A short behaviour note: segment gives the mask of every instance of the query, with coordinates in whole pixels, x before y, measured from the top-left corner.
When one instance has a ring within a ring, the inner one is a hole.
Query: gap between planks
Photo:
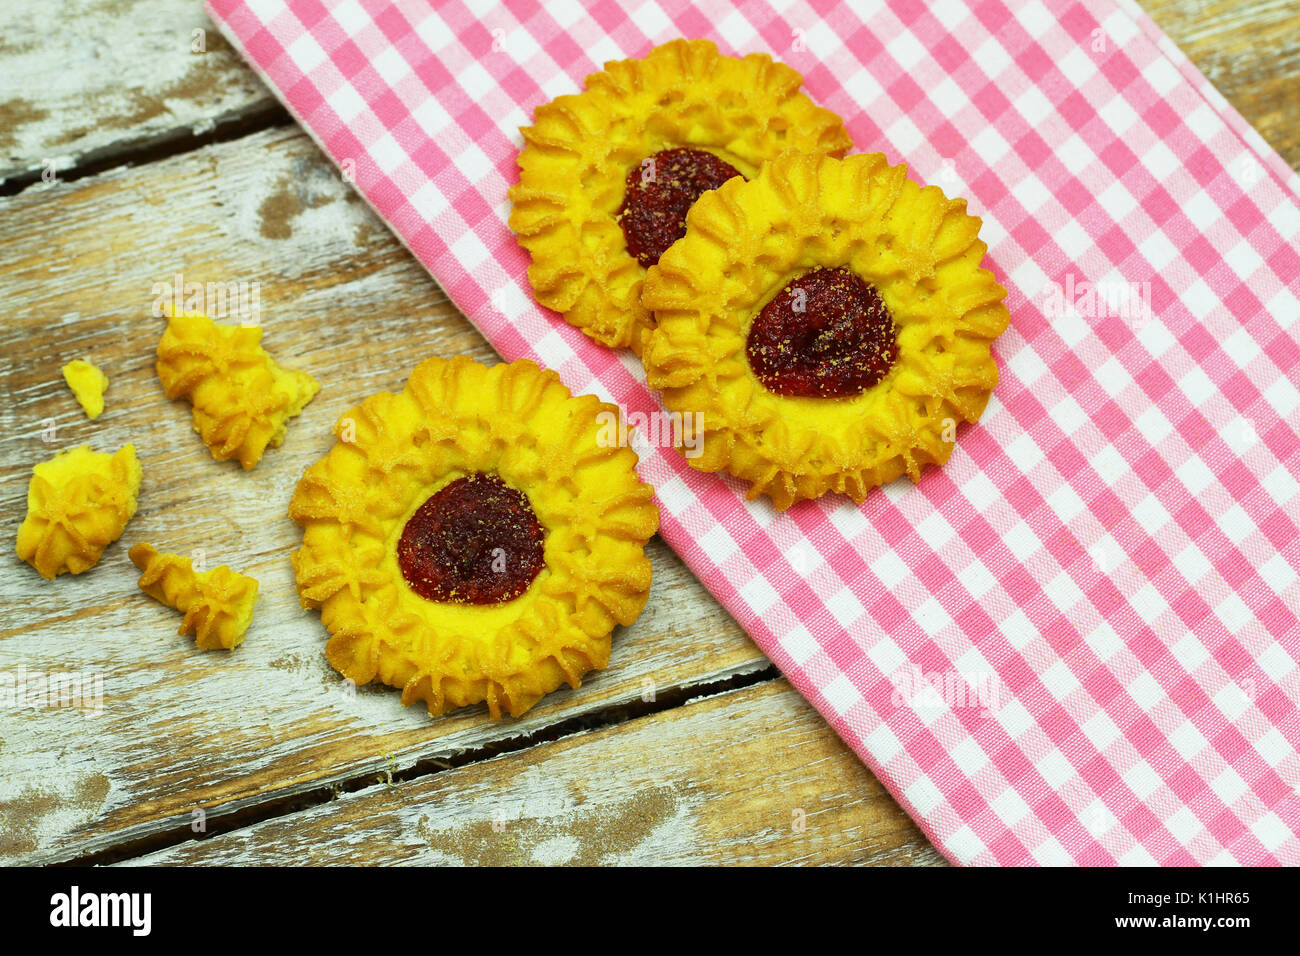
[[[329,425],[364,395],[400,387],[413,362],[430,354],[462,352],[490,361],[492,352],[419,266],[351,193],[303,133],[285,128],[6,200],[10,213],[0,223],[0,266],[15,318],[0,330],[1,373],[11,401],[0,403],[0,500],[11,533],[17,527],[30,463],[50,455],[38,436],[41,421],[57,415],[63,444],[135,442],[146,470],[141,507],[122,546],[144,539],[183,552],[202,545],[213,564],[227,562],[264,582],[265,601],[237,661],[196,654],[165,611],[140,595],[122,547],[110,548],[98,567],[74,580],[44,583],[11,554],[0,569],[13,609],[0,634],[0,660],[104,673],[111,704],[92,728],[56,712],[0,715],[0,813],[0,856],[28,863],[81,857],[175,828],[200,806],[212,817],[426,759],[447,756],[640,698],[648,681],[660,694],[771,667],[740,629],[658,538],[651,545],[656,595],[637,623],[616,633],[614,666],[544,701],[515,725],[494,725],[473,709],[434,720],[400,707],[393,692],[363,688],[346,702],[321,652],[324,633],[317,618],[298,607],[287,557],[301,537],[283,511],[296,476],[333,443]],[[214,463],[191,432],[188,408],[164,400],[151,367],[159,328],[148,316],[151,283],[183,268],[187,278],[260,277],[267,347],[291,367],[305,367],[321,378],[323,391],[291,427],[288,440],[251,473]],[[73,402],[56,371],[62,362],[84,355],[101,360],[113,381],[105,416],[90,424]],[[285,221],[266,218],[282,206],[294,211]]]
[[[122,141],[88,151],[80,155],[75,165],[54,171],[59,183],[70,183],[123,167],[134,167],[163,160],[216,144],[239,139],[260,131],[294,125],[294,120],[278,101],[271,100],[258,103],[215,117],[211,122],[211,130],[196,132],[191,128],[177,128]],[[43,178],[44,169],[29,169],[12,174],[6,179],[0,179],[0,198],[17,195],[35,185],[48,185]]]
[[[1295,165],[1298,151],[1293,132],[1283,135],[1274,121],[1278,94],[1260,77],[1270,71],[1260,62],[1243,65],[1236,56],[1231,63],[1218,63],[1216,50],[1226,34],[1241,37],[1256,55],[1264,56],[1258,43],[1245,39],[1252,31],[1250,24],[1265,17],[1274,18],[1278,4],[1266,4],[1234,14],[1224,12],[1224,4],[1170,0],[1152,0],[1144,5],[1232,100]],[[288,124],[290,119],[277,102],[267,96],[213,118],[209,133],[195,134],[193,124],[127,138],[79,153],[73,166],[59,173],[64,183],[90,177],[123,165],[148,164],[201,149],[214,143],[243,138],[251,133]],[[579,715],[563,718],[555,726],[521,736],[519,745],[501,749],[500,754],[544,744],[547,731],[572,724],[576,728],[562,733],[582,733],[581,722],[595,715]],[[40,181],[39,171],[29,170],[0,183],[0,195],[15,194]],[[1269,54],[1275,63],[1292,64],[1297,57],[1295,45]],[[255,813],[256,807],[234,812],[213,817],[222,820],[242,812]],[[1238,34],[1229,30],[1231,17],[1240,16]],[[743,678],[754,681],[766,680],[764,671]],[[363,779],[368,775],[363,767],[349,781]],[[612,705],[604,710],[614,715],[625,705]],[[1269,23],[1270,45],[1277,34]],[[1188,14],[1207,15],[1203,22]]]
[[[832,735],[826,734],[824,720],[783,680],[771,680],[702,698],[631,721],[583,733],[497,759],[339,795],[329,802],[205,840],[191,839],[123,865],[258,865],[288,861],[298,865],[467,865],[708,865],[725,864],[942,865],[945,861],[888,795],[878,779]]]
[[[467,767],[485,761],[523,752],[571,738],[606,729],[728,693],[782,679],[774,664],[760,670],[676,686],[648,701],[640,698],[569,716],[517,736],[502,736],[444,757],[420,758],[410,767],[376,773],[373,768],[309,790],[255,803],[244,809],[212,814],[206,818],[204,834],[196,838],[185,818],[175,828],[126,841],[109,848],[50,862],[60,866],[95,866],[128,863],[134,859],[185,844],[224,836],[331,802],[343,794],[356,794],[371,788],[413,782],[432,775]]]

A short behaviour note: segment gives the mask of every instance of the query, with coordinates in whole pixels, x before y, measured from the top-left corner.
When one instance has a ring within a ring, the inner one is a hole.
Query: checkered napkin
[[[643,449],[642,475],[658,489],[663,536],[952,861],[967,864],[1300,863],[1299,535],[1300,193],[1296,177],[1139,10],[1126,0],[1046,0],[730,3],[520,2],[332,0],[208,0],[213,19],[504,358],[530,357],[558,371],[568,386],[645,413],[658,408],[634,357],[599,348],[531,299],[524,255],[506,226],[520,134],[538,104],[580,88],[584,75],[677,36],[713,38],[727,54],[767,51],[804,73],[808,94],[844,118],[859,150],[882,150],[982,215],[992,266],[1009,292],[1010,326],[994,348],[1003,375],[981,423],[964,431],[948,465],[872,493],[860,508],[835,495],[779,515],[728,477],[693,473],[671,449]]]

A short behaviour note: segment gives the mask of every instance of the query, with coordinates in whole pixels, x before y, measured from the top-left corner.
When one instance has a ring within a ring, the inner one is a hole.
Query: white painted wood
[[[129,145],[138,146],[210,132],[217,124],[272,110],[275,99],[211,24],[199,0],[8,0],[0,6],[0,180],[40,170],[49,162],[56,171],[73,168],[90,158],[110,156]]]
[[[784,681],[773,681],[496,759],[391,785],[380,779],[368,788],[303,811],[202,840],[192,839],[132,862],[154,865],[255,865],[272,863],[440,865],[657,864],[943,864],[943,859],[859,761],[828,733],[822,718]]]
[[[91,720],[72,710],[0,710],[0,861],[64,859],[182,824],[194,807],[225,813],[266,799],[536,731],[564,718],[640,698],[650,682],[660,691],[765,668],[768,662],[662,543],[654,541],[655,590],[642,619],[616,635],[612,666],[578,690],[554,694],[519,722],[491,723],[482,707],[431,721],[422,710],[400,708],[396,691],[364,688],[352,699],[323,657],[325,634],[317,615],[298,608],[289,556],[301,534],[284,512],[299,474],[330,447],[333,421],[368,393],[401,388],[409,369],[427,355],[463,353],[494,362],[492,350],[300,132],[282,127],[161,162],[22,193],[5,201],[0,221],[0,356],[0,462],[0,512],[8,545],[0,566],[5,612],[0,625],[0,672],[70,670],[103,676],[103,714]],[[191,429],[189,405],[165,400],[152,365],[162,322],[149,316],[154,286],[179,272],[189,280],[259,282],[265,345],[284,364],[314,373],[323,390],[289,429],[287,441],[250,472],[213,460]],[[45,582],[12,552],[31,466],[59,449],[86,442],[99,450],[129,442],[135,443],[145,471],[139,511],[122,538],[89,573]],[[224,563],[261,581],[260,603],[244,644],[233,652],[201,652],[175,633],[179,616],[140,593],[126,547],[143,540],[179,554],[203,548],[209,565]],[[61,379],[60,365],[78,356],[96,362],[110,376],[106,411],[96,422],[87,420]],[[56,423],[56,443],[41,439],[48,421]]]

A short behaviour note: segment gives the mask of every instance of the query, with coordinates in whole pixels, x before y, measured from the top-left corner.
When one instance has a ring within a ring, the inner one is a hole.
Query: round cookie
[[[652,320],[639,300],[646,269],[684,229],[684,214],[701,191],[716,187],[734,175],[753,176],[762,164],[787,150],[841,155],[852,143],[839,118],[800,93],[801,74],[761,53],[738,58],[721,56],[711,41],[679,39],[655,48],[643,58],[608,62],[604,71],[587,77],[583,93],[562,96],[536,109],[533,126],[521,129],[525,145],[519,156],[520,182],[509,190],[514,207],[508,223],[533,260],[527,272],[537,300],[602,345],[640,350],[642,336]]]
[[[589,395],[573,398],[555,374],[525,360],[487,367],[462,357],[428,359],[416,367],[402,392],[375,394],[340,418],[332,451],[305,471],[290,502],[289,515],[303,527],[303,544],[292,556],[302,606],[318,609],[330,635],[326,655],[338,672],[360,684],[375,680],[402,689],[402,703],[424,700],[431,715],[485,700],[494,719],[504,712],[517,718],[562,683],[577,688],[584,673],[607,664],[612,628],[635,620],[648,598],[652,569],[643,547],[659,526],[651,489],[635,475],[636,453],[604,442],[602,424],[618,411]]]
[[[981,264],[987,247],[978,237],[980,219],[967,214],[965,199],[949,199],[935,186],[920,187],[878,153],[845,158],[787,155],[771,162],[751,181],[734,180],[700,198],[689,213],[687,233],[648,271],[642,301],[656,318],[642,355],[649,385],[661,391],[664,403],[697,429],[687,438],[701,453],[689,463],[700,471],[726,471],[750,483],[749,498],[767,493],[776,509],[835,490],[860,503],[871,488],[905,474],[918,481],[924,464],[947,462],[959,422],[977,421],[999,376],[989,346],[1008,324],[1004,290]]]

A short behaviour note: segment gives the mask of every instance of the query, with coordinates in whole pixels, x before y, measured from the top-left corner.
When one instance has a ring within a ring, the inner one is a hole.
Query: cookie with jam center
[[[519,155],[520,179],[508,192],[514,205],[508,223],[531,258],[528,276],[537,300],[602,345],[639,351],[652,316],[639,300],[645,272],[684,233],[686,212],[700,196],[732,178],[754,176],[763,163],[788,150],[840,156],[853,144],[839,117],[801,93],[802,77],[793,69],[757,52],[740,58],[721,56],[712,41],[678,39],[655,48],[642,58],[608,62],[603,71],[586,77],[584,92],[559,97],[536,108],[533,125],[520,129],[525,143]]]
[[[692,429],[682,443],[697,452],[687,459],[696,470],[729,473],[749,483],[748,497],[767,495],[777,510],[834,491],[860,503],[870,489],[905,474],[918,482],[924,466],[947,462],[961,424],[978,421],[999,375],[989,348],[1008,323],[1004,290],[983,263],[987,247],[978,237],[981,222],[966,211],[966,202],[907,178],[907,168],[875,153],[846,157],[784,155],[747,182],[736,178],[699,198],[687,216],[687,232],[647,272],[642,302],[655,316],[641,356],[649,383]]]
[[[428,359],[415,368],[402,392],[373,395],[338,419],[336,445],[306,471],[292,496],[288,515],[303,527],[303,544],[292,556],[302,606],[317,609],[328,632],[327,657],[338,672],[359,684],[376,681],[401,689],[403,704],[424,700],[431,715],[485,701],[494,719],[505,712],[517,718],[562,684],[578,688],[585,673],[608,664],[611,630],[634,622],[648,598],[652,570],[643,548],[659,527],[652,489],[637,478],[635,451],[608,438],[619,410],[590,395],[573,397],[555,374],[525,360],[488,367],[462,356]]]

